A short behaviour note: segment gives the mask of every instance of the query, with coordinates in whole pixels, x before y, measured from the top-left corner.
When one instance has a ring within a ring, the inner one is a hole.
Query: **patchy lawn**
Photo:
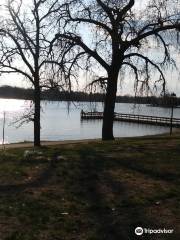
[[[173,137],[163,136],[125,139],[109,142],[80,143],[46,147],[41,148],[39,154],[24,156],[25,149],[10,149],[0,153],[0,240],[119,240],[152,239],[162,240],[167,239],[180,239],[180,137],[176,135]],[[174,234],[145,235],[140,237],[135,237],[134,230],[137,226],[155,229],[161,228],[174,229]]]

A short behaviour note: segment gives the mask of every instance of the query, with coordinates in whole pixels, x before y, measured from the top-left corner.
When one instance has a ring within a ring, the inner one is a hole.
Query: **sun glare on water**
[[[22,113],[24,109],[28,107],[29,105],[29,101],[20,100],[12,99],[0,99],[0,118],[1,120],[4,116],[4,113],[6,113],[6,116],[9,118],[11,118],[12,114],[14,117],[14,115]]]
[[[9,112],[13,112],[20,111],[23,107],[24,109],[24,101],[20,100],[8,99],[0,99],[0,112],[5,112],[3,111],[7,112],[5,111]]]
[[[21,100],[13,99],[0,99],[0,146],[2,143],[6,143],[10,142],[8,140],[7,130],[12,123],[17,117],[22,115],[25,109],[27,109],[30,105],[30,101]],[[5,128],[5,138],[3,141],[3,125]]]

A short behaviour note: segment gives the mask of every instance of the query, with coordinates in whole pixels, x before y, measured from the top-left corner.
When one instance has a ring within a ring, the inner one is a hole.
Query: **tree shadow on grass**
[[[72,184],[68,186],[68,190],[75,196],[79,199],[79,202],[86,202],[86,206],[88,206],[84,209],[86,216],[87,236],[91,236],[86,239],[111,240],[118,240],[137,239],[134,233],[134,229],[138,226],[144,226],[145,223],[150,226],[154,223],[151,219],[147,219],[144,210],[139,206],[129,206],[117,207],[110,201],[108,201],[108,194],[115,193],[120,200],[124,200],[124,203],[128,198],[127,190],[123,183],[114,181],[108,173],[108,169],[112,167],[111,161],[103,157],[92,149],[83,149],[79,150],[80,158],[78,168],[78,175],[76,170],[74,171],[74,175],[72,175]],[[102,189],[104,186],[108,187],[109,191],[103,193]]]
[[[17,194],[26,190],[26,189],[35,188],[39,188],[47,184],[48,184],[49,180],[50,180],[54,173],[54,168],[50,163],[37,177],[27,182],[20,184],[14,184],[4,185],[0,185],[0,194],[6,194],[4,195],[13,194]]]
[[[180,175],[179,172],[172,172],[168,171],[168,169],[165,171],[163,171],[157,167],[152,162],[151,166],[146,166],[144,162],[145,160],[141,161],[143,160],[137,161],[139,160],[134,161],[134,159],[125,159],[127,158],[123,159],[117,160],[116,164],[112,167],[116,168],[117,166],[122,167],[125,169],[127,169],[133,171],[138,172],[152,179],[156,180],[160,180],[170,182],[176,182]],[[107,157],[107,159],[111,160],[111,158],[114,162],[113,157]]]
[[[130,198],[128,193],[129,189],[123,180],[123,176],[118,178],[118,181],[110,175],[109,171],[118,168],[124,169],[125,174],[126,172],[126,167],[129,170],[135,170],[133,166],[125,159],[122,164],[121,160],[106,157],[103,153],[99,153],[96,149],[87,146],[77,150],[79,157],[77,158],[72,156],[67,159],[49,164],[43,172],[34,180],[18,185],[12,185],[0,186],[0,194],[17,194],[32,188],[39,188],[45,185],[48,185],[52,177],[56,175],[56,183],[64,189],[65,193],[63,197],[66,201],[66,197],[73,202],[70,210],[67,204],[65,202],[65,207],[62,207],[63,211],[65,209],[69,215],[62,216],[64,225],[56,218],[58,229],[63,227],[66,237],[70,232],[75,237],[74,229],[76,229],[78,233],[76,238],[65,238],[69,240],[75,239],[92,240],[124,240],[147,239],[152,239],[152,237],[145,236],[139,237],[135,236],[134,231],[137,226],[157,228],[155,220],[150,216],[147,216],[146,211],[149,206],[144,203],[133,203]],[[43,207],[41,214],[50,217],[52,214],[53,207],[46,213]],[[58,237],[58,233],[55,233],[53,239],[61,239],[61,236]],[[34,212],[34,219],[38,219],[36,210]],[[37,209],[41,207],[36,203],[33,208]],[[61,203],[56,196],[56,200],[59,206]],[[162,236],[165,238],[158,238],[161,239],[172,239],[165,236]],[[48,201],[51,201],[52,197],[48,197]],[[111,195],[114,195],[116,199],[111,198]],[[30,209],[29,214],[32,214]]]

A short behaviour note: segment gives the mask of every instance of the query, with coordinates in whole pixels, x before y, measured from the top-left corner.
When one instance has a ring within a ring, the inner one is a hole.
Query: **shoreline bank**
[[[41,143],[41,147],[48,146],[65,145],[69,144],[88,143],[103,142],[101,138],[93,138],[95,139],[90,139],[72,140],[68,140],[50,141],[42,140]],[[0,150],[7,149],[24,148],[33,148],[33,142],[19,142],[15,143],[11,143],[3,145],[1,143],[0,147]],[[132,137],[121,137],[115,138],[116,141],[121,140],[123,140],[128,139],[126,140],[133,139],[145,139],[149,138],[166,137],[164,136],[171,137],[167,131],[166,133],[151,135],[140,136]],[[180,132],[180,129],[174,129],[174,131],[172,135],[172,137],[177,136],[175,135],[179,136]]]

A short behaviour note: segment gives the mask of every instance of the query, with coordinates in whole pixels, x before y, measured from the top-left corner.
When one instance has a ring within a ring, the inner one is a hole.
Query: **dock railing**
[[[161,125],[170,126],[171,122],[171,118],[169,117],[152,116],[144,115],[131,114],[117,113],[115,111],[114,116],[114,120],[117,121],[121,121],[132,122],[141,123],[152,124]],[[82,109],[81,114],[81,119],[93,120],[94,119],[103,119],[103,112],[84,112]],[[176,127],[180,127],[180,119],[178,118],[173,118],[172,121],[172,125]]]

